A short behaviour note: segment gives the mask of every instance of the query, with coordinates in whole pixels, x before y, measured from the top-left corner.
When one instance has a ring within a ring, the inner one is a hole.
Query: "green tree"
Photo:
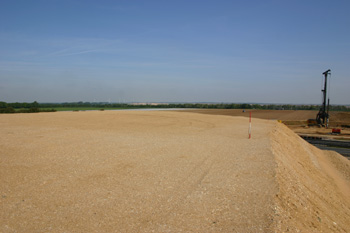
[[[6,102],[0,102],[0,108],[7,108],[8,106]]]

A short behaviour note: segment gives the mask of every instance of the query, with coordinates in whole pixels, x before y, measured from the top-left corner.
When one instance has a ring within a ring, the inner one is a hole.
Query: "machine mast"
[[[328,101],[328,107],[326,107],[327,101],[327,81],[328,73],[329,75],[331,71],[329,68],[327,71],[323,72],[323,74],[325,77],[324,89],[320,91],[324,92],[323,93],[323,103],[317,115],[316,120],[319,125],[323,125],[323,126],[328,123],[329,113],[328,115],[329,107],[329,98]]]

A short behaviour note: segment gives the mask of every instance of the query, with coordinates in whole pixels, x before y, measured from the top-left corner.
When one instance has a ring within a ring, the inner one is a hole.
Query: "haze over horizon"
[[[201,102],[318,104],[322,104],[323,72],[332,69],[329,88],[331,104],[350,104],[350,13],[350,2],[345,0],[335,1],[271,1],[153,1],[98,1],[38,0],[34,1],[2,0],[0,4],[0,101],[13,102],[110,102]]]

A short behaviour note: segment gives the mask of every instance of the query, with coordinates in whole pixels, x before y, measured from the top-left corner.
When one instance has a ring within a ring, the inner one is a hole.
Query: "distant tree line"
[[[11,103],[1,102],[0,100],[0,113],[27,113],[46,112],[51,112],[56,111],[53,109],[47,110],[43,110],[39,108],[41,107],[39,103],[35,101],[32,103],[27,103],[25,102],[21,103],[15,102],[17,103]]]
[[[124,109],[133,108],[186,108],[209,109],[248,109],[271,110],[319,110],[321,106],[319,105],[301,105],[279,104],[259,104],[237,103],[170,103],[148,104],[140,104],[118,103],[114,103],[78,102],[56,103],[40,103],[36,102],[30,103],[12,103],[0,102],[0,113],[20,113],[25,112],[29,113],[36,112],[41,112],[43,111],[48,112],[55,111],[55,108],[76,108],[80,107],[91,108],[97,108],[101,109],[108,108],[126,108]],[[342,105],[331,105],[329,111],[350,111],[350,107]],[[45,107],[45,110],[41,109]]]

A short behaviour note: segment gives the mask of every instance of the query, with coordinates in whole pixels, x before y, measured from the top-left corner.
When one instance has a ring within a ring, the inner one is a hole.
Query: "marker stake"
[[[251,113],[250,111],[249,124],[249,128],[248,132],[249,134],[249,139],[251,139]]]

